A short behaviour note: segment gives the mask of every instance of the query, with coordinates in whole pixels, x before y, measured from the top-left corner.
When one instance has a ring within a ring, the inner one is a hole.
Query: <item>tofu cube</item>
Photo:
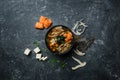
[[[36,59],[41,59],[42,55],[43,54],[36,54]]]
[[[36,53],[40,52],[39,46],[38,48],[37,46],[34,50],[35,54]]]
[[[25,55],[29,55],[31,51],[29,48],[26,48],[24,52]]]

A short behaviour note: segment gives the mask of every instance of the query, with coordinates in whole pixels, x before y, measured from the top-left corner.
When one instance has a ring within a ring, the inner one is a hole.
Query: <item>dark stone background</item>
[[[120,25],[120,0],[0,0],[0,80],[120,80]],[[61,24],[67,26],[71,29],[73,25],[77,20],[84,19],[84,20],[88,26],[88,28],[84,34],[84,37],[94,36],[96,39],[94,43],[86,52],[86,56],[82,57],[80,57],[74,54],[73,55],[80,59],[82,61],[86,61],[87,65],[86,66],[75,71],[71,71],[71,67],[76,65],[77,64],[70,56],[63,58],[59,56],[54,55],[48,51],[47,52],[43,50],[42,51],[43,55],[45,56],[49,56],[49,60],[45,62],[41,62],[35,59],[35,55],[33,51],[30,56],[27,56],[23,55],[24,51],[27,47],[32,50],[36,47],[32,44],[36,41],[39,41],[40,45],[38,46],[41,48],[46,48],[45,42],[44,41],[45,35],[48,30],[49,29],[40,30],[36,30],[34,27],[35,22],[39,20],[39,16],[42,16],[40,15],[44,15],[52,19],[53,23],[53,25]],[[56,63],[52,63],[49,61],[53,59],[58,59],[60,62]],[[67,66],[63,68],[61,68],[61,62],[67,62]]]

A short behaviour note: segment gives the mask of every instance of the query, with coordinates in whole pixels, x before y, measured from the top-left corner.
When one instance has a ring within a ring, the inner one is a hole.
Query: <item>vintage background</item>
[[[0,80],[120,80],[120,25],[120,0],[0,0]],[[82,57],[80,57],[76,55],[71,51],[71,55],[66,57],[63,57],[54,55],[47,50],[44,39],[45,35],[48,30],[49,29],[40,30],[36,30],[34,27],[35,22],[39,20],[40,15],[44,15],[52,19],[53,23],[53,25],[61,24],[67,26],[71,29],[76,21],[84,18],[84,22],[88,25],[88,29],[86,31],[82,36],[87,37],[91,36],[95,37],[95,41],[92,45],[86,52],[86,56]],[[49,60],[45,62],[41,62],[35,59],[35,55],[34,51],[30,56],[26,56],[23,54],[25,49],[28,47],[32,50],[36,47],[36,41],[39,45],[38,46],[42,49],[42,53],[46,56],[49,56]],[[87,65],[86,66],[75,71],[71,71],[71,67],[77,65],[77,64],[71,57],[72,55],[76,56],[78,58],[82,61],[86,61]],[[64,63],[68,63],[65,66]]]

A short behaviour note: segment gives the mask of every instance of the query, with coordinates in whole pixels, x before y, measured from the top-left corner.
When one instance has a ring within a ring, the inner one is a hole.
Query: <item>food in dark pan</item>
[[[46,42],[47,46],[50,50],[51,51],[55,53],[62,54],[63,54],[69,51],[72,47],[73,38],[73,34],[70,29],[66,27],[61,25],[56,25],[58,26],[55,26],[49,30],[47,34],[46,35]]]

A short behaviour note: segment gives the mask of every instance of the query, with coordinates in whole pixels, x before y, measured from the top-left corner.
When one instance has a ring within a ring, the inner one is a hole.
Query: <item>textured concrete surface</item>
[[[120,36],[119,38],[120,32],[120,1],[118,0],[0,0],[0,80],[120,80]],[[46,32],[48,31],[48,29],[40,30],[36,30],[34,27],[35,22],[39,20],[39,16],[42,16],[40,15],[44,15],[52,19],[53,23],[53,25],[56,25],[61,24],[67,26],[71,29],[76,21],[81,19],[85,19],[84,20],[88,26],[88,28],[84,34],[83,36],[86,37],[92,36],[96,38],[95,42],[94,43],[86,52],[86,56],[82,57],[80,57],[76,55],[72,52],[71,53],[82,61],[86,61],[87,65],[86,66],[75,71],[71,71],[71,67],[76,65],[77,63],[72,60],[71,55],[66,57],[62,57],[54,55],[50,52],[48,51],[42,50],[43,55],[48,56],[49,56],[49,60],[45,62],[41,62],[35,59],[35,55],[33,51],[30,56],[25,56],[23,53],[24,51],[28,46],[32,51],[35,47],[33,43],[36,41],[39,42],[39,46],[41,49],[46,47],[44,40]],[[63,69],[61,66],[62,62],[68,63],[67,64]],[[52,63],[50,62],[54,59],[60,60],[56,63]]]

